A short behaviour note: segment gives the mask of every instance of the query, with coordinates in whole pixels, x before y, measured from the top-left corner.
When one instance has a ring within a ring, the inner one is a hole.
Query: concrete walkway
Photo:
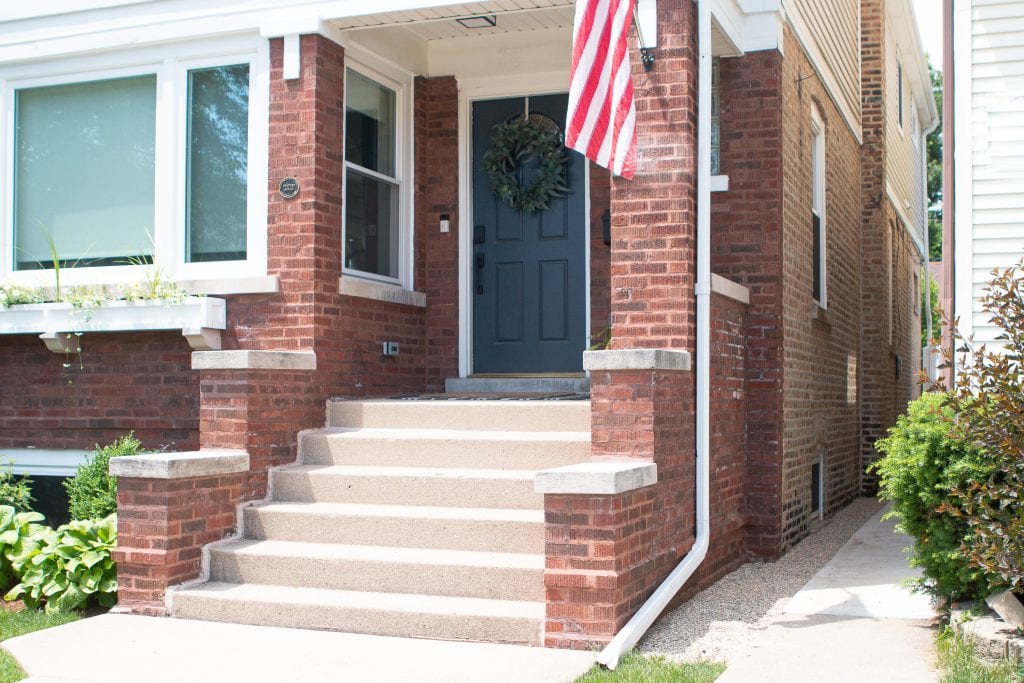
[[[335,681],[426,683],[548,683],[570,682],[591,667],[595,655],[591,653],[507,645],[424,640],[111,614],[107,614],[5,641],[2,646],[13,654],[30,676],[30,683],[151,683],[194,681],[263,683]]]
[[[927,598],[900,586],[902,579],[915,576],[917,571],[908,567],[903,549],[911,544],[908,537],[895,533],[893,521],[881,522],[881,512],[863,525],[838,553],[788,603],[782,615],[754,640],[747,652],[729,662],[727,671],[717,683],[828,681],[832,683],[876,681],[919,683],[939,680],[933,667],[935,630],[930,627],[934,614]]]

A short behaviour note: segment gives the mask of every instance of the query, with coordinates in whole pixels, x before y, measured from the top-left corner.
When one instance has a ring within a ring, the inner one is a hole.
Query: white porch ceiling
[[[380,13],[347,18],[332,22],[334,26],[342,30],[395,26],[405,28],[427,41],[508,33],[515,33],[546,29],[572,27],[575,0],[494,0],[490,2],[460,4],[399,12]],[[497,26],[481,29],[465,28],[455,19],[483,15],[495,15]]]

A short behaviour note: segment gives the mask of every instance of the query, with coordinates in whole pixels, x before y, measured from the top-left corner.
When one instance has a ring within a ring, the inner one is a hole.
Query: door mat
[[[391,397],[396,400],[417,401],[440,401],[447,400],[452,401],[493,400],[514,401],[552,401],[575,400],[590,400],[590,393],[517,393],[513,394],[505,393],[472,393],[447,393],[402,395]]]

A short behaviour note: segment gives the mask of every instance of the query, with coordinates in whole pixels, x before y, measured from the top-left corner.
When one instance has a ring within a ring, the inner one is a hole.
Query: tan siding
[[[901,126],[899,119],[899,103],[898,64],[902,59],[891,33],[887,33],[885,47],[886,61],[887,137],[887,181],[893,192],[895,201],[902,213],[911,223],[907,228],[912,238],[923,252],[926,241],[926,221],[919,208],[924,203],[920,150],[920,142],[915,146],[913,136],[921,134],[912,130],[914,97],[907,71],[913,64],[903,60],[904,68],[903,86],[904,120]]]
[[[860,87],[860,24],[858,0],[786,0],[786,10],[793,19],[802,40],[808,43],[807,47],[813,59],[816,52],[822,61],[815,66],[824,73],[827,80],[835,84],[834,96],[839,100],[839,105],[848,111],[856,123],[860,121],[861,102]]]
[[[973,287],[973,328],[976,341],[991,342],[998,331],[981,315],[980,302],[983,286],[991,277],[991,270],[996,267],[1007,267],[1024,255],[1024,106],[1024,2],[973,0],[971,109],[972,131],[972,182],[973,264],[966,284]]]

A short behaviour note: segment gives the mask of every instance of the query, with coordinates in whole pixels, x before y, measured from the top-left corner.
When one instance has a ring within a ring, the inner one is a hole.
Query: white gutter
[[[699,69],[698,74],[697,217],[696,344],[696,537],[692,548],[686,556],[597,657],[597,661],[610,669],[615,669],[622,654],[634,646],[706,557],[710,539],[709,520],[709,496],[710,480],[709,457],[710,367],[710,306],[711,284],[710,253],[710,133],[711,111],[710,85],[711,81],[711,29],[709,0],[695,0],[697,7]]]

